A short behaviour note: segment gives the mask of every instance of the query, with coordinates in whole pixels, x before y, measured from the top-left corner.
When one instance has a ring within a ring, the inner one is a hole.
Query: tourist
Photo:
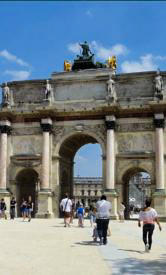
[[[97,238],[99,237],[97,229],[97,225],[95,222],[93,229],[93,235],[92,235],[94,243],[95,242],[97,242]]]
[[[6,213],[5,212],[7,208],[6,209],[6,204],[4,200],[4,198],[2,198],[0,202],[0,218],[4,218],[7,219]]]
[[[141,220],[143,223],[143,241],[145,245],[145,252],[150,252],[152,244],[152,237],[155,226],[155,222],[158,224],[160,232],[162,230],[161,226],[159,222],[158,217],[156,210],[151,207],[151,200],[149,199],[148,198],[145,202],[145,208],[139,213],[138,226],[141,227]],[[147,238],[148,236],[148,240],[147,242]]]
[[[73,224],[73,221],[75,213],[75,203],[74,199],[71,200],[72,202],[71,212],[70,223]]]
[[[21,208],[20,206],[21,213],[23,220],[24,221],[27,215],[27,202],[24,198],[22,199]]]
[[[31,221],[31,217],[33,210],[33,208],[34,204],[33,204],[31,196],[28,197],[27,208],[27,213],[28,221],[30,222]]]
[[[112,207],[111,203],[106,200],[106,196],[104,195],[102,195],[101,198],[101,200],[96,203],[97,213],[97,218],[96,220],[98,233],[100,240],[100,245],[104,244],[105,246],[107,243],[107,235],[108,227],[109,223],[110,213]]]
[[[10,219],[14,219],[15,217],[15,213],[16,201],[14,197],[13,196],[10,202]]]
[[[65,223],[64,227],[68,227],[66,226],[70,227],[70,221],[72,206],[72,202],[69,198],[67,194],[66,194],[64,199],[61,200],[60,207],[62,209],[64,217],[64,223]]]
[[[90,224],[92,228],[93,226],[93,224],[96,223],[96,208],[91,206],[90,211],[89,209],[89,214]]]
[[[78,223],[79,228],[80,227],[84,227],[84,220],[85,210],[82,203],[80,203],[80,207],[78,207],[77,211]]]
[[[124,222],[124,216],[125,206],[123,202],[121,202],[119,208],[119,218],[120,222]]]

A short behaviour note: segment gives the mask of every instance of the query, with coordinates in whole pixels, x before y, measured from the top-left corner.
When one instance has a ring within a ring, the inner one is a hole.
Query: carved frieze
[[[24,127],[22,128],[13,128],[12,130],[12,134],[13,136],[17,136],[32,135],[41,135],[42,133],[42,131],[40,127]]]
[[[41,163],[41,157],[39,156],[35,157],[37,156],[30,156],[32,155],[28,156],[29,155],[25,156],[15,156],[11,157],[11,163],[16,166],[27,167],[27,168],[39,166]]]
[[[118,122],[116,128],[118,132],[127,132],[131,131],[129,132],[135,131],[133,132],[144,131],[152,131],[154,130],[154,126],[152,122],[141,123],[137,123],[133,122],[135,123],[128,123],[118,124]]]
[[[87,132],[95,133],[95,135],[99,137],[103,142],[105,142],[106,136],[106,126],[104,124],[86,125],[85,125],[81,123],[81,132],[85,133],[84,132],[84,131]],[[70,126],[53,126],[53,128],[52,132],[54,135],[54,143],[56,144],[60,141],[62,137],[68,134],[73,132],[78,131],[78,125]]]
[[[122,134],[118,135],[117,139],[118,147],[118,151],[119,153],[134,152],[153,151],[153,135],[149,133],[139,135],[133,134]]]

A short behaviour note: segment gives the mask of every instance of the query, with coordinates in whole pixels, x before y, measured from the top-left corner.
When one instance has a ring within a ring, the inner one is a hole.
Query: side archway
[[[26,169],[24,169],[19,172],[16,177],[16,191],[17,209],[17,215],[21,217],[20,208],[23,197],[26,201],[30,195],[34,204],[34,210],[32,214],[34,217],[37,211],[37,194],[38,178],[39,178],[38,174],[34,169],[28,168]]]
[[[126,219],[130,219],[135,217],[134,213],[136,214],[139,212],[140,208],[144,206],[144,202],[146,197],[150,197],[151,195],[151,175],[144,169],[139,167],[135,167],[128,169],[124,174],[122,178],[123,182],[123,191],[122,195],[123,201],[126,207],[125,212],[125,217]]]

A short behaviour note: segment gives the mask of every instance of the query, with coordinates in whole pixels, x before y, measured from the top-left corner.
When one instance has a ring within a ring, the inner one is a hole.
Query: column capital
[[[112,116],[106,116],[105,121],[106,126],[107,130],[114,129],[115,129],[116,124],[116,120],[115,116],[111,115]]]
[[[3,133],[10,134],[11,132],[11,125],[10,121],[6,120],[2,120],[4,121],[0,121],[0,132]]]
[[[51,132],[52,128],[52,120],[49,118],[45,119],[42,119],[41,122],[41,127],[44,133],[45,132]]]
[[[157,113],[159,114],[155,114],[154,117],[154,124],[156,128],[164,128],[165,126],[165,121],[164,114],[162,113]]]

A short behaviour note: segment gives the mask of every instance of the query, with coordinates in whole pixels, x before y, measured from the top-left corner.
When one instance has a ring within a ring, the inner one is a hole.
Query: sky
[[[50,77],[52,72],[56,72],[63,71],[63,63],[66,59],[72,61],[80,51],[78,43],[88,41],[91,51],[95,53],[96,61],[104,62],[112,55],[117,55],[117,73],[124,73],[144,71],[156,71],[159,67],[161,71],[166,71],[166,52],[165,48],[166,34],[165,28],[166,8],[166,2],[154,1],[142,2],[129,2],[125,1],[113,2],[106,2],[102,1],[94,2],[61,1],[49,2],[40,1],[28,2],[15,1],[15,2],[0,1],[0,18],[1,22],[0,29],[0,83],[16,80],[37,79],[46,79]],[[98,166],[86,173],[81,167],[74,173],[84,176],[95,176],[95,171],[102,170],[97,168],[101,165],[101,159],[99,151],[96,146],[96,150],[92,149],[94,160],[98,159]],[[81,161],[81,157],[88,159],[92,155],[88,146],[88,150],[81,151],[76,157]],[[87,151],[87,156],[84,155]],[[92,161],[88,163],[91,165]]]

